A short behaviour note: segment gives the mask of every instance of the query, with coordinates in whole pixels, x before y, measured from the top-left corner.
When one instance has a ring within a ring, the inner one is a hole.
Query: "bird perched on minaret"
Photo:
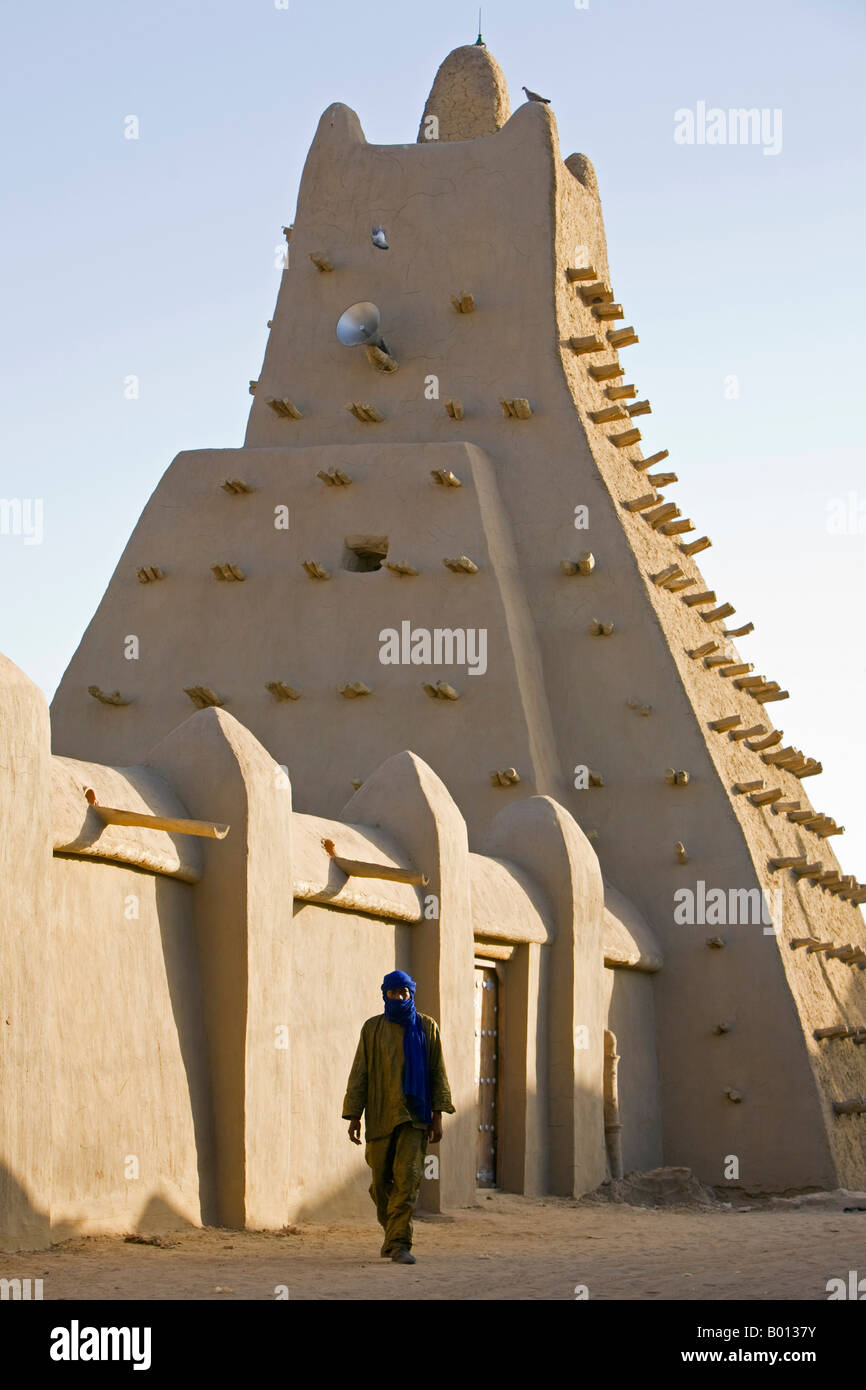
[[[532,91],[525,86],[521,87],[525,93],[528,101],[533,102],[539,102],[545,104],[550,104],[550,99],[544,97]]]

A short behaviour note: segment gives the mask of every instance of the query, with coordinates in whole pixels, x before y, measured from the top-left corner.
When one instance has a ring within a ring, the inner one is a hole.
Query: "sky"
[[[0,499],[23,501],[23,523],[0,513],[0,648],[51,696],[94,611],[141,510],[172,458],[182,449],[241,444],[278,287],[283,225],[292,222],[301,169],[320,114],[337,99],[354,108],[371,143],[412,143],[436,68],[450,50],[477,37],[477,7],[469,3],[310,3],[294,0],[120,0],[24,5],[0,5],[3,48],[2,283]],[[847,831],[834,843],[844,870],[866,879],[866,652],[863,641],[866,576],[866,451],[863,443],[864,7],[853,0],[730,0],[722,6],[687,0],[538,0],[531,6],[503,0],[483,6],[483,37],[506,73],[515,107],[523,84],[551,98],[563,155],[583,151],[595,164],[606,224],[612,282],[641,338],[626,363],[681,479],[677,501],[714,540],[700,562],[707,581],[756,631],[738,643],[744,658],[792,693],[771,711],[789,741],[823,762],[825,772],[805,788]],[[755,142],[734,139],[728,111],[756,107],[766,123]]]

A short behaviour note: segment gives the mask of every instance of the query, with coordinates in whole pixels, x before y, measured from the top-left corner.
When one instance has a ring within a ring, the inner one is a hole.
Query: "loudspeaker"
[[[336,333],[339,341],[347,346],[374,345],[386,353],[388,350],[379,334],[381,316],[378,308],[373,302],[360,302],[351,306],[340,316],[336,328]]]

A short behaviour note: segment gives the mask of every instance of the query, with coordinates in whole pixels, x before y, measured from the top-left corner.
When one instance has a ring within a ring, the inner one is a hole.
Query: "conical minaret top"
[[[426,103],[418,136],[419,144],[434,139],[448,142],[469,140],[493,134],[507,122],[511,114],[510,98],[504,73],[485,45],[476,43],[459,47],[452,51],[440,65]],[[434,135],[430,129],[430,117],[436,117],[438,129]]]

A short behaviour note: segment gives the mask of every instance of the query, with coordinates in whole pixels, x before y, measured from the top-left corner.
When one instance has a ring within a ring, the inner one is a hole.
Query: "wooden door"
[[[478,1185],[484,1187],[495,1187],[497,1170],[497,1129],[499,1042],[498,974],[493,966],[475,965],[475,1047],[478,1123],[476,1178]]]

